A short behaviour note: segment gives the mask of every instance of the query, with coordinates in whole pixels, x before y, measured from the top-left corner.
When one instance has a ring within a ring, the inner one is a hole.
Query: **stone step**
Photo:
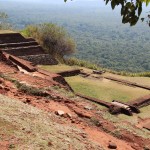
[[[14,56],[10,55],[9,57],[9,61],[10,60],[17,65],[21,67],[27,71],[29,72],[33,72],[37,70],[37,68],[33,66],[31,62],[24,60]]]
[[[40,65],[38,64],[43,65],[57,65],[58,63],[58,61],[52,56],[48,54],[34,54],[34,55],[20,56],[18,57],[28,61],[32,62],[37,65]]]
[[[17,47],[3,48],[0,50],[5,51],[16,50],[16,51],[21,49],[25,49],[36,48],[41,48],[41,46],[39,45],[32,45],[34,46],[30,45],[32,46],[25,46]]]
[[[40,45],[36,45],[38,46],[32,46],[22,47],[12,48],[2,49],[2,51],[15,56],[19,56],[34,55],[45,54],[45,53],[43,49]]]
[[[36,46],[39,44],[35,41],[28,41],[30,42],[26,42],[14,43],[10,43],[0,44],[0,48],[3,49],[13,48],[22,47],[32,46]]]

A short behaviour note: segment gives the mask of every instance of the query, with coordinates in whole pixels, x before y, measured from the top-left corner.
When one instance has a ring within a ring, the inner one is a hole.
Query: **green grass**
[[[125,80],[137,83],[144,85],[145,85],[149,86],[150,84],[150,78],[148,77],[130,77],[118,75],[110,73],[107,73],[103,75],[106,76],[111,76],[116,78]]]
[[[131,118],[131,116],[126,116],[128,115],[121,114],[118,116],[120,120],[121,121],[125,121],[129,122],[134,125],[137,125],[139,121],[139,117],[140,118],[144,119],[149,118],[150,106],[150,105],[145,107],[144,107],[139,110],[142,111],[138,114],[134,114]]]
[[[64,64],[60,64],[58,65],[40,65],[39,67],[48,71],[55,73],[62,71],[65,71],[79,68],[82,69],[83,69],[87,72],[92,73],[92,71],[93,70],[82,67],[76,66],[69,66]],[[134,82],[145,85],[149,86],[150,84],[150,78],[148,77],[131,77],[114,74],[110,73],[105,73],[104,76],[110,76],[115,77],[121,79],[127,80],[133,82]]]
[[[80,142],[84,140],[81,136],[84,132],[81,130],[68,124],[65,122],[65,126],[62,126],[64,125],[58,123],[57,119],[58,119],[53,113],[48,113],[39,109],[23,103],[17,100],[12,99],[7,97],[0,94],[0,141],[9,141],[9,148],[13,148],[15,150],[30,150],[28,149],[37,150],[60,150],[64,149],[68,150],[69,149],[69,145],[73,145],[73,149],[81,150],[81,149],[85,150],[88,142],[92,148],[93,149],[97,149],[97,145],[89,140],[87,139],[87,143],[86,142]],[[64,118],[60,118],[59,117],[59,122],[60,120],[64,122],[65,120]],[[53,143],[51,144],[53,145],[48,145],[49,142]]]
[[[71,86],[74,90],[76,92],[92,97],[98,98],[102,100],[109,101],[109,102],[113,100],[119,100],[125,102],[126,102],[139,97],[142,96],[149,94],[149,91],[143,89],[137,88],[135,88],[119,84],[115,82],[104,79],[103,80],[98,79],[94,79],[84,78],[80,76],[77,76],[73,77],[67,77],[66,80]]]
[[[138,115],[143,118],[144,117],[145,118],[149,118],[150,117],[149,113],[150,109],[150,104],[149,106],[141,108],[140,111],[141,109],[141,113]]]
[[[66,71],[79,68],[80,67],[75,66],[71,66],[60,64],[58,65],[40,65],[39,67],[50,72],[57,73],[62,71]]]
[[[125,102],[127,102],[133,99],[150,94],[149,90],[145,90],[140,88],[135,88],[120,84],[119,84],[116,82],[104,79],[102,80],[94,79],[84,78],[80,76],[75,76],[73,77],[69,77],[65,78],[67,82],[68,82],[75,92],[76,92],[92,97],[107,101],[118,100]],[[150,81],[149,78],[145,77],[129,77],[111,74],[112,73],[105,73],[104,76],[111,76],[122,79],[134,82],[141,84],[150,85]],[[60,65],[55,65],[51,66],[47,65],[42,66],[38,66],[48,71],[56,73],[62,71],[70,70],[78,68],[82,68],[81,67],[74,66],[70,66],[59,64]],[[92,73],[92,70],[84,68],[81,69],[83,69],[87,72]]]

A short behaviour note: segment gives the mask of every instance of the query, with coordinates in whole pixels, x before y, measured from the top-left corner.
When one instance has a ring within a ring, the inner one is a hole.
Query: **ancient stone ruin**
[[[34,39],[30,38],[25,38],[19,33],[3,33],[5,34],[0,34],[0,50],[7,53],[32,62],[37,65],[37,64],[46,65],[56,65],[58,62],[53,57],[46,53],[43,49]]]
[[[45,79],[46,80],[55,81],[59,83],[64,86],[64,88],[68,90],[72,90],[65,80],[61,75],[53,73],[48,73],[50,72],[41,69],[36,66],[36,64],[49,64],[54,65],[52,64],[57,64],[57,62],[53,57],[48,54],[44,52],[43,48],[39,45],[38,44],[34,39],[30,38],[27,39],[22,36],[21,34],[17,33],[7,33],[3,34],[0,34],[0,60],[7,64],[16,68],[21,72],[22,72],[29,75],[34,76]],[[32,61],[27,61],[30,60]]]

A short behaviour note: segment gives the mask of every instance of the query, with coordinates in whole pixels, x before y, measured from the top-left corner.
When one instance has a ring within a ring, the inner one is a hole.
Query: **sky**
[[[46,4],[46,6],[50,5],[51,6],[55,5],[54,9],[55,8],[57,8],[57,6],[63,6],[62,8],[64,9],[69,8],[71,10],[73,8],[82,8],[90,10],[93,10],[98,8],[99,9],[104,8],[102,9],[110,12],[114,12],[112,13],[115,14],[115,12],[119,13],[120,16],[120,8],[119,6],[114,9],[116,10],[112,10],[110,5],[105,5],[105,1],[103,0],[74,0],[70,1],[72,0],[67,0],[66,4],[64,1],[65,0],[0,0],[1,1],[0,4],[1,6],[1,2],[9,3],[7,4],[9,5],[13,4],[12,3],[17,5],[22,3],[22,7],[23,6],[27,7],[28,2],[29,3],[31,4],[32,2],[33,8],[37,8],[35,7],[40,5],[39,4],[44,7]],[[145,6],[143,10],[147,12],[150,8],[145,9]],[[25,2],[25,6],[24,4]],[[145,14],[144,15],[145,17]]]
[[[0,1],[13,2],[17,2],[32,3],[44,3],[42,4],[46,3],[55,4],[67,5],[70,4],[68,5],[73,4],[74,6],[74,3],[79,3],[82,4],[80,3],[84,4],[82,3],[88,4],[86,3],[90,4],[88,3],[92,4],[93,2],[98,4],[105,5],[105,2],[102,0],[68,0],[65,4],[64,0],[2,0]]]

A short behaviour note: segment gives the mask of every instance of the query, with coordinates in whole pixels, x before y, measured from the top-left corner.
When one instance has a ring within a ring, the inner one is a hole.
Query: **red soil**
[[[107,149],[110,141],[115,142],[118,148],[118,150],[131,150],[135,148],[139,150],[143,149],[143,144],[148,145],[150,145],[149,141],[132,134],[132,133],[128,134],[124,131],[122,131],[122,138],[120,139],[117,138],[108,133],[104,132],[104,130],[108,130],[106,131],[111,132],[115,129],[115,127],[112,122],[110,122],[104,119],[101,115],[97,114],[97,111],[95,105],[91,104],[90,102],[86,102],[81,99],[77,101],[70,100],[67,98],[57,93],[56,93],[52,90],[48,90],[50,97],[49,99],[39,96],[29,95],[20,91],[16,88],[14,84],[9,81],[0,78],[0,84],[2,88],[0,89],[0,93],[10,97],[13,98],[17,99],[23,102],[43,110],[50,112],[54,112],[60,110],[65,111],[63,112],[71,114],[71,117],[64,118],[64,120],[63,125],[64,125],[68,124],[73,125],[83,130],[84,130],[87,135],[88,136],[82,135],[85,136],[85,140],[89,137],[90,140],[95,142]],[[59,85],[60,87],[64,86],[49,77],[49,80],[43,78],[43,76],[36,77],[31,75],[32,74],[24,74],[20,72],[14,67],[8,65],[2,62],[0,62],[0,73],[4,73],[4,74],[9,76],[10,77],[23,82],[32,86],[34,86],[38,88],[45,88],[50,87],[55,85]],[[100,121],[102,125],[98,126],[95,125],[90,121],[93,117]],[[7,143],[3,142],[0,145],[4,150],[7,149]],[[87,110],[83,107],[87,105],[92,105],[93,109],[91,110]]]
[[[0,140],[0,150],[8,150],[9,144],[9,143],[10,142],[6,141],[1,142]]]

